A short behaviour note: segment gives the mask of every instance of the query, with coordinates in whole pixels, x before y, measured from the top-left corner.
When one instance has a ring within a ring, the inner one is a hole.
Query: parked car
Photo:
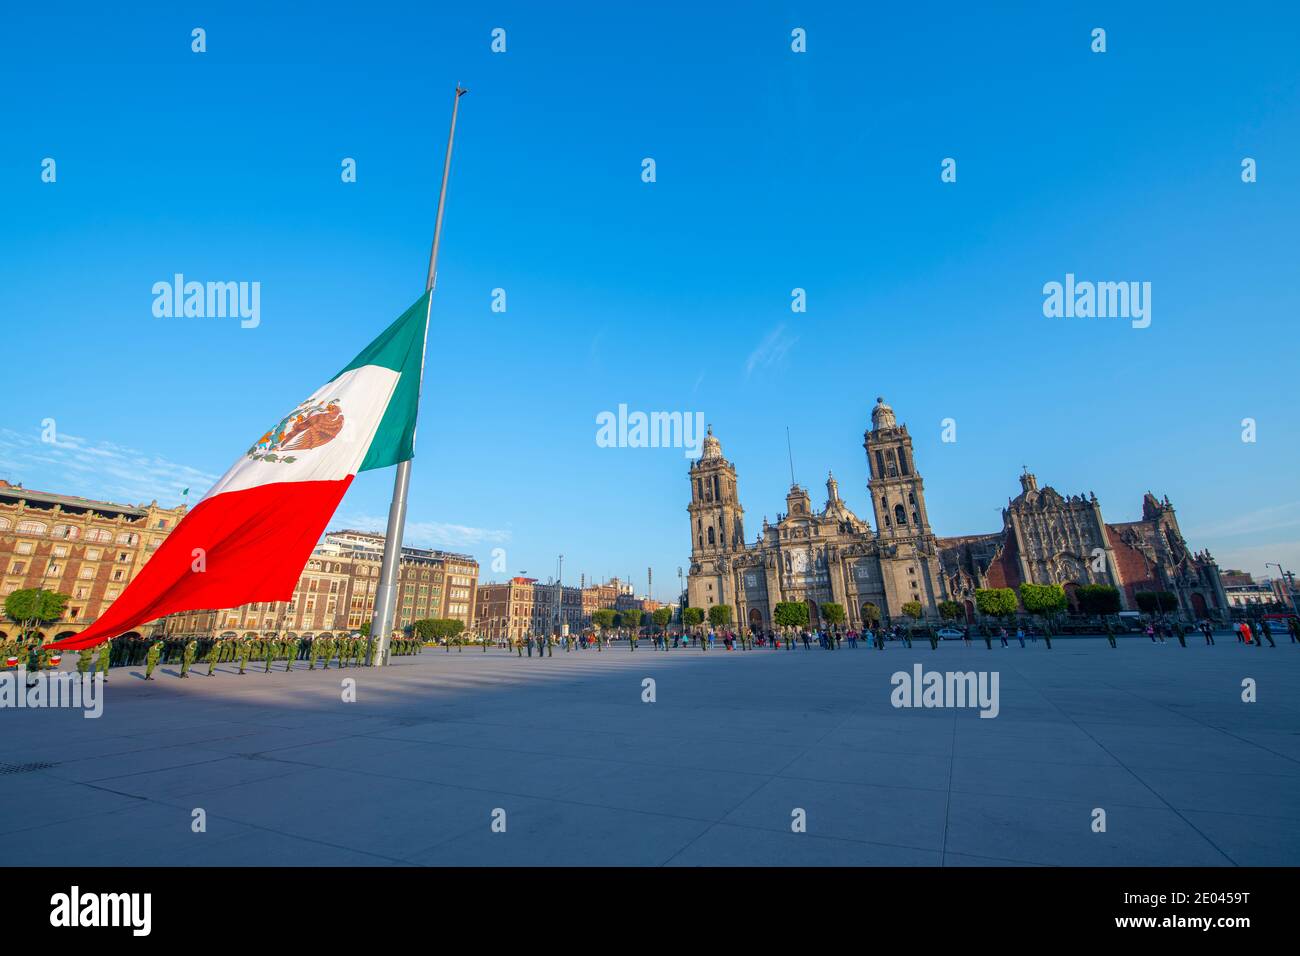
[[[940,639],[963,639],[965,635],[961,629],[949,626],[938,628],[937,634]]]

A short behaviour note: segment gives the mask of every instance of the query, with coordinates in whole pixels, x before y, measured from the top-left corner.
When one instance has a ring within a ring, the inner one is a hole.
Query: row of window
[[[83,528],[75,525],[57,524],[50,528],[46,523],[31,519],[26,519],[18,522],[13,529],[15,533],[24,534],[44,535],[48,532],[51,537],[69,540],[79,539],[94,542],[110,542],[114,540],[114,533],[102,528]],[[116,542],[122,544],[135,545],[140,541],[139,533],[123,531],[116,534]],[[0,532],[9,531],[11,524],[9,519],[0,517]],[[164,521],[159,527],[165,527]]]

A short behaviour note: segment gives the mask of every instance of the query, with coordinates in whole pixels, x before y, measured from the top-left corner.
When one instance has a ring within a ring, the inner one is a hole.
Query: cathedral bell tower
[[[688,509],[692,524],[692,558],[697,561],[700,556],[739,550],[744,548],[743,509],[738,500],[736,471],[733,465],[723,457],[720,444],[710,428],[703,442],[701,458],[692,464],[690,471],[692,498]]]
[[[898,425],[892,408],[880,396],[872,412],[872,427],[863,437],[871,476],[868,483],[875,515],[877,533],[882,539],[928,537],[932,535],[925,503],[922,477],[916,470],[912,452],[912,441],[905,425]]]
[[[743,509],[738,498],[736,472],[733,464],[723,457],[720,441],[713,435],[711,425],[703,442],[701,457],[690,466],[691,500],[688,510],[691,524],[691,560],[688,588],[689,605],[707,611],[712,604],[736,607],[736,568],[733,563],[735,557],[744,552]]]

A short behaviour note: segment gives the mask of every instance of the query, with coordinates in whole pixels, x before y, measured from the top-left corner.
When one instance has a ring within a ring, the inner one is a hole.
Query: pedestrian
[[[1289,617],[1287,623],[1288,631],[1292,643],[1296,643],[1300,642],[1300,623],[1298,623],[1296,617]]]
[[[1004,625],[999,628],[999,634],[1001,646],[1005,648],[1008,647],[1008,632]]]
[[[1272,634],[1272,630],[1270,622],[1267,620],[1262,621],[1262,631],[1264,638],[1268,640],[1271,647],[1276,647]]]
[[[179,676],[183,679],[188,678],[188,670],[195,658],[197,650],[197,640],[192,639],[185,644],[183,652],[180,674]]]
[[[1018,626],[1016,632],[1016,636],[1022,649],[1025,647],[1025,635],[1023,627]]]
[[[992,635],[989,629],[985,626],[981,626],[981,630],[986,644],[986,648],[991,651],[992,647]]]
[[[1176,636],[1181,647],[1186,648],[1185,635],[1185,628],[1181,622],[1176,622],[1174,628]]]
[[[1116,649],[1117,647],[1116,639],[1113,626],[1108,619],[1105,623],[1105,631],[1108,642],[1112,649]]]
[[[145,680],[150,681],[154,679],[152,675],[160,659],[164,647],[164,643],[160,638],[150,644],[146,657],[146,673]]]
[[[1201,623],[1201,628],[1207,646],[1212,645],[1215,643],[1213,639],[1213,625],[1207,620],[1203,620]]]

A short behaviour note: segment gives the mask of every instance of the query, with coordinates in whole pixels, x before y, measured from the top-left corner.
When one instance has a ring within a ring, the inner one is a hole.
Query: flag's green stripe
[[[414,435],[417,416],[426,321],[430,293],[426,292],[334,378],[350,370],[369,365],[385,367],[399,372],[399,379],[369,450],[358,471],[362,471],[385,467],[413,458]]]

